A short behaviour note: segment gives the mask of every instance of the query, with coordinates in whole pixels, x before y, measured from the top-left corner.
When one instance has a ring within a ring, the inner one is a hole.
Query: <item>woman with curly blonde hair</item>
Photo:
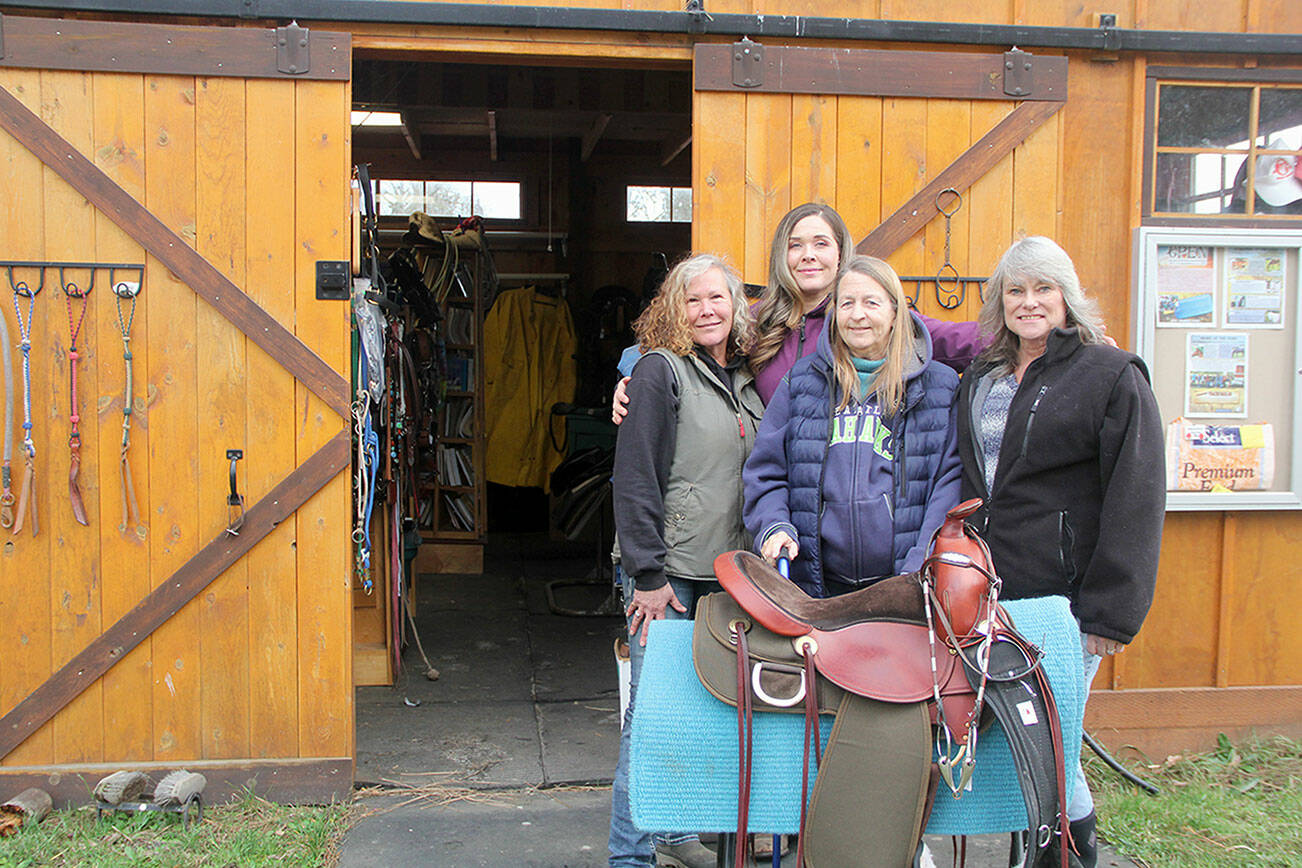
[[[655,300],[634,324],[642,355],[627,388],[633,402],[616,441],[613,486],[616,544],[613,556],[624,594],[629,635],[642,633],[631,645],[630,690],[612,796],[610,859],[611,866],[653,866],[652,837],[632,824],[628,800],[629,735],[649,622],[665,618],[692,618],[698,598],[721,589],[714,577],[713,560],[721,552],[749,547],[741,519],[743,466],[750,452],[763,408],[745,356],[752,342],[752,326],[739,274],[719,257],[699,253],[679,263],[668,274]],[[694,836],[656,836],[656,850],[685,864],[700,864],[708,853]]]

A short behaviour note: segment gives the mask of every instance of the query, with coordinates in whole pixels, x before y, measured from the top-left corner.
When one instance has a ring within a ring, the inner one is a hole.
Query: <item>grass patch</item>
[[[1163,762],[1126,762],[1132,770],[1161,788],[1160,795],[1150,796],[1124,781],[1085,748],[1085,769],[1096,799],[1100,833],[1120,852],[1145,865],[1178,868],[1222,868],[1229,865],[1245,868],[1302,867],[1302,743],[1283,738],[1262,739],[1235,746],[1222,734],[1218,748],[1206,754],[1167,757]]]
[[[154,813],[136,814],[114,813],[97,820],[94,807],[54,812],[36,827],[26,827],[13,837],[0,839],[0,866],[19,868],[30,866],[93,866],[97,868],[170,868],[245,866],[334,866],[338,860],[338,844],[349,823],[349,806],[301,807],[278,806],[251,794],[231,804],[207,808],[202,822],[191,821],[189,829],[183,831],[179,815]]]

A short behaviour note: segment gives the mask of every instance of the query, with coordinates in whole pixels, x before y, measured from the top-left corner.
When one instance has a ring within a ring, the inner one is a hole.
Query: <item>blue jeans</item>
[[[612,787],[612,804],[608,848],[610,853],[609,864],[612,868],[643,868],[655,865],[652,842],[676,844],[694,838],[693,834],[648,833],[635,827],[632,821],[629,797],[629,761],[631,742],[631,724],[645,648],[641,644],[641,630],[637,635],[629,637],[630,653],[630,680],[629,701],[621,730],[619,757]],[[680,603],[687,607],[687,612],[681,613],[671,607],[666,608],[666,619],[689,619],[693,617],[698,599],[706,594],[722,590],[717,582],[694,581],[670,577],[669,582]],[[616,581],[621,583],[626,608],[633,595],[633,581],[617,565],[615,573]]]
[[[1078,760],[1068,798],[1067,812],[1068,820],[1072,822],[1086,818],[1094,809],[1093,799],[1081,764]],[[1091,684],[1100,666],[1101,657],[1089,653],[1082,648],[1084,667],[1084,694],[1087,701]],[[1082,644],[1085,639],[1082,633]]]

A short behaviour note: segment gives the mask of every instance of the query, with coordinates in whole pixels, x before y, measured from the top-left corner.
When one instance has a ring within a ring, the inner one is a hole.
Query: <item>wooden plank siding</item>
[[[17,646],[0,669],[0,706],[12,708],[52,673],[51,582],[38,577],[48,576],[51,551],[48,523],[52,488],[46,480],[58,480],[51,472],[48,455],[53,448],[66,448],[66,436],[53,436],[48,405],[35,397],[49,395],[54,370],[49,361],[54,333],[65,314],[58,307],[58,292],[42,289],[29,309],[25,299],[21,305],[23,319],[30,322],[31,350],[32,438],[35,450],[36,483],[31,494],[42,531],[33,536],[30,515],[19,535],[4,534],[4,557],[0,564],[0,617],[12,627]],[[14,140],[0,134],[5,159],[3,185],[10,203],[0,240],[16,260],[35,261],[45,256],[45,174],[38,159]],[[0,83],[33,112],[41,110],[41,73],[25,70],[0,70]],[[43,726],[11,754],[15,763],[50,763],[54,756],[53,723]],[[16,351],[12,356],[16,391],[13,479],[15,495],[24,470],[21,357]],[[12,293],[4,306],[12,341],[20,340]],[[36,288],[40,277],[31,270],[21,270],[12,278]],[[0,286],[6,293],[12,289],[5,283]]]
[[[16,141],[0,132],[0,178],[11,206],[0,220],[0,250],[8,257],[145,261],[148,267],[133,329],[136,400],[130,456],[142,517],[140,527],[122,526],[118,468],[123,367],[114,300],[98,283],[87,316],[81,361],[82,491],[92,518],[88,529],[73,522],[67,501],[67,312],[52,280],[35,303],[32,358],[39,536],[0,534],[0,617],[18,639],[0,669],[0,715],[17,705],[77,651],[163,582],[225,526],[225,449],[242,448],[240,487],[251,505],[344,427],[327,401],[304,386]],[[54,127],[336,371],[348,371],[347,306],[313,298],[314,261],[346,258],[349,85],[341,82],[208,80],[190,75],[58,72],[0,68],[0,84]],[[339,476],[57,716],[3,758],[0,769],[83,768],[101,762],[320,760],[337,776],[354,751],[348,481]],[[727,254],[751,283],[765,283],[771,228],[789,206],[812,198],[835,206],[861,240],[1018,106],[1012,101],[702,92],[693,95],[693,247]],[[1165,729],[1194,741],[1214,733],[1207,723],[1244,695],[1266,710],[1277,692],[1234,692],[1302,685],[1302,642],[1278,602],[1302,591],[1292,553],[1302,539],[1302,512],[1169,513],[1155,603],[1145,628],[1129,650],[1105,663],[1097,684],[1110,698],[1091,707],[1091,723],[1138,741]],[[1131,231],[1139,223],[1145,57],[1072,51],[1067,105],[966,189],[951,231],[951,259],[962,275],[986,275],[1007,244],[1023,233],[1049,233],[1064,244],[1122,346],[1131,342]],[[690,35],[330,23],[352,31],[352,47],[378,55],[436,61],[524,59],[538,64],[683,67],[692,62]],[[934,0],[708,0],[709,12],[1094,27],[1094,12],[1071,0],[1011,0],[959,7]],[[1302,5],[1292,0],[1128,0],[1110,7],[1121,28],[1302,33]],[[902,274],[935,274],[944,259],[944,221],[936,214],[887,257]],[[557,7],[677,10],[680,0],[553,0]],[[955,320],[976,316],[976,297],[948,312],[924,295],[920,308]],[[1278,721],[1251,710],[1226,721],[1237,732]],[[1139,733],[1132,718],[1152,707],[1170,712]],[[1225,691],[1212,713],[1199,703],[1211,687]],[[1164,703],[1172,688],[1200,701]],[[1207,58],[1164,57],[1158,62],[1208,64]],[[15,490],[22,475],[22,454],[15,443]],[[936,53],[972,47],[900,46]],[[16,343],[14,310],[0,304]],[[1262,66],[1291,66],[1294,59],[1271,57]]]
[[[693,247],[725,253],[742,264],[747,282],[765,283],[771,231],[784,207],[812,199],[836,206],[857,239],[863,238],[964,150],[1011,113],[1016,102],[793,95],[789,129],[772,105],[786,95],[697,92],[694,186],[699,208],[693,228]],[[1302,516],[1295,512],[1237,513],[1168,513],[1156,598],[1145,627],[1128,651],[1105,663],[1095,688],[1130,697],[1127,701],[1101,703],[1090,719],[1105,735],[1156,748],[1163,744],[1161,731],[1124,718],[1168,688],[1231,688],[1302,684],[1302,640],[1285,627],[1286,611],[1277,603],[1302,591],[1302,574],[1291,561],[1302,536]],[[1132,164],[1142,150],[1144,60],[1134,57],[1102,62],[1080,52],[1068,53],[1071,71],[1067,104],[969,188],[951,229],[951,260],[963,275],[987,275],[1008,244],[1025,233],[1055,236],[1073,256],[1085,287],[1098,299],[1110,331],[1124,348],[1131,342],[1131,232],[1137,221],[1138,174]],[[944,220],[936,216],[887,257],[901,273],[934,274],[944,260]],[[1182,748],[1215,740],[1216,724],[1191,720],[1169,731]],[[922,311],[954,320],[975,318],[980,300],[969,297],[959,310],[943,311],[929,293],[919,301]],[[811,129],[834,136],[834,167],[809,165],[818,159]],[[1264,709],[1234,723],[1238,735],[1258,726],[1278,731]],[[744,148],[729,144],[721,131],[742,126],[748,131]],[[758,130],[768,131],[766,141],[753,140]],[[744,206],[737,207],[739,179]]]
[[[347,426],[329,402],[304,386],[74,188],[7,133],[0,132],[0,177],[12,205],[0,222],[0,248],[7,259],[142,262],[147,267],[131,330],[135,397],[129,458],[141,515],[139,525],[124,518],[120,467],[125,366],[117,309],[106,271],[98,271],[78,346],[82,492],[91,525],[76,524],[68,504],[68,313],[54,271],[35,302],[32,362],[39,535],[0,533],[0,619],[15,628],[0,674],[0,716],[10,711],[227,527],[227,448],[243,449],[238,486],[250,507]],[[348,584],[348,475],[340,474],[190,602],[0,761],[0,777],[104,763],[230,762],[243,769],[256,760],[323,760],[296,773],[295,799],[346,793],[353,737]],[[348,376],[347,304],[315,300],[315,261],[347,258],[348,83],[0,69],[0,84],[306,344],[335,372]],[[19,335],[6,276],[4,312],[14,345]],[[13,488],[22,478],[20,395]]]

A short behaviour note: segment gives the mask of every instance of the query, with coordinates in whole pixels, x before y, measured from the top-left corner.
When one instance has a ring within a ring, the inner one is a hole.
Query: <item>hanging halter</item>
[[[3,367],[5,399],[3,450],[3,460],[0,466],[0,527],[11,529],[14,523],[13,505],[15,499],[11,488],[12,480],[11,462],[12,458],[14,404],[13,371],[12,360],[9,352],[10,336],[6,318],[0,314],[0,348],[3,348]]]
[[[70,380],[69,413],[70,432],[69,441],[70,455],[69,488],[70,503],[75,520],[83,526],[89,525],[78,483],[80,464],[81,435],[79,429],[80,419],[78,405],[77,380],[77,362],[80,357],[77,343],[88,305],[88,297],[94,286],[94,269],[90,271],[89,285],[83,291],[75,283],[65,280],[63,266],[60,266],[60,283],[64,293],[67,306],[71,338],[67,352]],[[80,312],[74,322],[73,299],[80,300]]]
[[[31,398],[32,394],[30,361],[32,324],[35,299],[44,286],[44,269],[40,269],[40,284],[33,291],[25,281],[14,282],[12,265],[8,269],[8,277],[12,290],[20,341],[19,345],[23,360],[24,436],[25,468],[17,503],[17,510],[13,523],[12,534],[17,535],[23,528],[25,515],[30,511],[32,536],[36,536],[38,532],[37,509],[35,499],[31,496],[34,485],[36,451],[32,436]],[[23,315],[20,302],[21,297],[28,299],[26,320]]]
[[[124,533],[132,525],[140,528],[141,522],[128,456],[133,405],[133,358],[130,342],[137,298],[143,283],[143,270],[139,274],[139,280],[133,284],[126,281],[116,281],[110,269],[110,282],[114,293],[118,324],[123,343],[124,376],[123,417],[120,462],[122,521],[118,530]],[[124,305],[127,311],[124,317]]]

